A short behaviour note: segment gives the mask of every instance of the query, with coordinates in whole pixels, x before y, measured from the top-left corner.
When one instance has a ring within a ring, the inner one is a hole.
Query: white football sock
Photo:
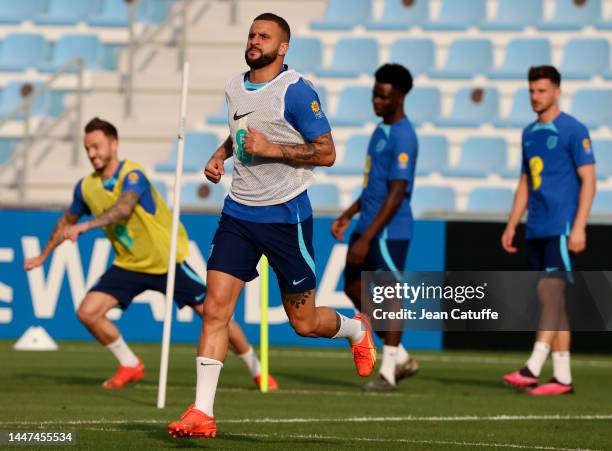
[[[540,373],[550,351],[550,346],[544,342],[536,341],[531,355],[526,364],[527,367],[531,372],[534,376],[539,377]]]
[[[570,352],[564,351],[566,352],[552,352],[553,370],[553,376],[561,383],[567,385],[571,385],[572,381],[570,365]]]
[[[201,357],[196,357],[196,376],[197,374],[196,391],[195,408],[212,417],[213,416],[213,407],[216,390],[220,373],[223,363],[217,360]]]
[[[398,347],[385,345],[383,347],[383,358],[380,370],[379,372],[390,384],[395,385],[395,369],[398,350]]]
[[[397,348],[396,361],[396,365],[401,365],[405,363],[409,360],[410,356],[410,355],[406,350],[401,343],[400,343]]]
[[[138,364],[138,358],[129,347],[126,343],[121,335],[120,335],[118,339],[104,347],[110,350],[117,359],[122,366],[131,367],[136,367]]]
[[[340,320],[340,327],[337,333],[331,338],[348,338],[351,344],[355,344],[362,340],[365,334],[365,330],[363,329],[361,321],[349,318],[336,312],[336,314]]]
[[[249,347],[248,351],[242,354],[237,355],[246,365],[249,371],[252,378],[256,377],[261,373],[260,363],[257,356],[252,347]]]

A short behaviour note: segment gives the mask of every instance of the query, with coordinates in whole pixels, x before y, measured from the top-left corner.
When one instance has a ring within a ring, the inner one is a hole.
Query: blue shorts
[[[528,260],[529,270],[547,273],[554,277],[554,273],[560,273],[571,272],[574,267],[574,254],[569,252],[567,243],[568,237],[564,235],[551,237],[528,239],[526,248]]]
[[[315,289],[316,283],[313,242],[313,222],[312,217],[300,223],[295,224],[277,223],[258,223],[242,220],[226,214],[222,214],[211,247],[211,254],[208,261],[208,270],[215,270],[229,274],[245,282],[255,279],[258,275],[256,267],[263,253],[265,254],[277,276],[279,287],[282,293],[300,293]]]
[[[120,308],[124,310],[128,308],[134,297],[147,290],[153,290],[166,294],[167,274],[150,274],[126,270],[112,265],[102,276],[96,284],[88,291],[93,292],[103,292],[117,299]],[[176,266],[174,301],[179,308],[201,304],[204,300],[207,290],[203,280],[199,277],[187,263],[183,262]]]
[[[405,264],[409,248],[410,240],[389,240],[377,238],[372,241],[367,255],[363,263],[359,265],[347,265],[345,269],[345,280],[349,281],[360,279],[362,271],[403,271]],[[349,247],[362,236],[357,233],[352,233],[349,242]]]

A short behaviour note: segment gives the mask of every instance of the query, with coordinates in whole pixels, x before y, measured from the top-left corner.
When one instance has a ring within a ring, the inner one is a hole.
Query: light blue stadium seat
[[[363,25],[369,21],[372,17],[372,7],[371,0],[328,0],[324,21],[315,21],[311,23],[311,29],[316,30],[350,30],[358,25]]]
[[[612,177],[612,140],[595,140],[593,143],[593,148],[595,153],[596,163],[596,171],[598,179],[603,180],[607,179],[608,177]]]
[[[215,184],[208,182],[199,182],[193,181],[183,184],[181,191],[181,204],[182,206],[194,208],[199,207],[207,209],[215,209],[219,210],[223,207],[223,203],[226,196],[227,192],[223,184]]]
[[[12,158],[15,151],[15,146],[16,142],[14,139],[6,138],[0,138],[0,167],[6,163]]]
[[[362,126],[369,122],[380,122],[373,111],[372,104],[372,91],[370,87],[362,87],[350,86],[344,88],[340,93],[337,110],[334,116],[330,118],[332,126]]]
[[[220,142],[216,134],[211,133],[191,132],[185,132],[184,163],[183,168],[185,172],[200,172],[204,167],[209,159],[219,146]],[[166,161],[155,164],[155,170],[159,172],[174,172],[176,167],[178,144],[175,140],[169,159]]]
[[[321,68],[322,62],[322,46],[321,41],[317,38],[293,38],[290,44],[290,48],[285,58],[285,62],[290,68],[302,73],[312,73]]]
[[[485,20],[486,16],[486,0],[441,0],[440,14],[437,20],[423,23],[423,29],[434,31],[441,30],[463,30],[473,26],[477,26]]]
[[[612,30],[612,16],[610,16],[610,17],[602,19],[595,24],[596,28],[599,30],[609,31]]]
[[[518,90],[514,95],[510,114],[507,117],[498,119],[493,121],[493,126],[501,128],[523,128],[536,119],[536,116],[531,106],[529,89],[524,88]]]
[[[448,165],[448,139],[442,135],[423,135],[418,137],[419,149],[416,171],[416,176],[426,176],[432,173],[440,172],[446,169]]]
[[[402,64],[410,70],[413,76],[423,74],[427,74],[435,66],[435,45],[433,40],[427,38],[423,39],[417,38],[406,38],[399,39],[393,43],[390,52],[390,62]]]
[[[418,87],[412,89],[410,93],[406,96],[404,106],[405,112],[412,123],[416,126],[422,125],[424,123],[429,123],[434,122],[440,118],[441,112],[441,94],[438,88],[434,87]]]
[[[35,67],[40,61],[45,59],[47,55],[47,44],[45,39],[41,34],[33,33],[13,33],[7,35],[3,41],[0,48],[0,71],[7,72],[17,72],[24,71],[31,67]]]
[[[27,0],[22,1],[16,0],[0,0],[0,24],[18,24],[24,21],[29,20],[33,17],[43,12],[46,5],[46,0]]]
[[[42,86],[42,82],[22,80],[15,80],[7,83],[2,89],[0,105],[0,117],[4,117],[15,109],[23,102],[23,98],[21,95],[21,90],[24,83],[30,83],[34,90],[38,89]],[[30,115],[36,117],[45,116],[49,114],[50,98],[50,94],[48,92],[35,98],[30,107]],[[24,115],[20,114],[16,119],[23,119]]]
[[[508,188],[475,188],[469,193],[467,210],[474,212],[506,212],[511,210],[513,202],[514,194],[513,190]]]
[[[612,214],[612,191],[608,190],[600,190],[596,192],[596,193],[592,208],[590,213],[599,214]]]
[[[496,88],[475,88],[467,87],[459,90],[454,97],[452,111],[450,117],[441,119],[433,122],[437,125],[444,127],[476,127],[489,122],[498,118],[499,110],[499,94]]]
[[[403,0],[386,0],[381,20],[375,21],[370,21],[365,25],[369,30],[396,31],[408,30],[429,20],[429,0],[415,0],[409,5],[405,5]]]
[[[480,30],[491,31],[518,31],[522,30],[527,26],[535,26],[542,20],[543,14],[543,4],[542,0],[499,0],[499,6],[495,19],[489,22],[483,22],[480,26]]]
[[[529,68],[533,66],[538,66],[551,64],[551,47],[550,42],[546,39],[515,39],[510,41],[506,49],[504,61],[500,69],[491,71],[488,75],[490,79],[526,79]]]
[[[320,77],[357,77],[362,74],[370,74],[376,70],[378,66],[378,42],[372,38],[344,38],[337,41],[331,66],[314,71],[315,74]]]
[[[168,204],[169,201],[168,196],[168,190],[166,184],[163,180],[152,180],[151,183],[152,185],[155,189],[160,195],[167,204]]]
[[[492,174],[497,173],[502,169],[507,167],[507,144],[504,138],[490,137],[471,137],[466,140],[463,145],[459,161],[456,167],[451,168],[441,171],[443,175],[449,177],[485,178]]]
[[[129,8],[125,0],[103,0],[103,4],[100,12],[88,17],[87,22],[90,26],[101,27],[127,27],[129,23]],[[145,21],[147,16],[148,8],[147,8],[151,3],[147,0],[139,0],[136,5],[136,21]]]
[[[456,196],[453,188],[445,186],[420,186],[416,185],[411,200],[411,206],[414,217],[422,217],[424,212],[450,212],[456,210]]]
[[[97,35],[85,34],[68,34],[60,37],[53,47],[51,61],[42,63],[38,66],[38,70],[42,72],[52,72],[59,69],[70,60],[79,56],[84,59],[85,69],[94,70],[100,68],[103,54],[103,47]]]
[[[340,209],[340,192],[337,185],[329,183],[315,183],[308,188],[307,192],[313,209],[318,210],[336,210]]]
[[[595,75],[600,75],[607,71],[610,66],[610,45],[608,39],[572,39],[565,45],[563,58],[560,70],[564,79],[583,79],[587,80],[591,78]]]
[[[508,167],[501,170],[499,172],[502,178],[507,179],[513,180],[517,180],[521,177],[521,173],[520,162],[518,166]]]
[[[552,20],[545,22],[541,22],[538,26],[539,30],[552,31],[564,31],[579,30],[586,26],[595,24],[602,18],[602,6],[600,0],[584,0],[580,1],[572,0],[556,0],[556,5],[554,14]]]
[[[35,17],[34,22],[39,25],[75,25],[90,16],[96,13],[100,10],[101,4],[100,0],[49,0],[48,7],[45,12]]]
[[[577,91],[574,95],[571,108],[571,114],[581,122],[588,128],[596,128],[602,126],[612,126],[612,90],[600,89],[583,89]]]
[[[451,43],[446,62],[443,68],[438,70],[432,70],[429,75],[436,78],[470,79],[479,74],[486,74],[493,68],[493,45],[491,41],[487,39],[456,39]]]
[[[228,112],[227,103],[224,99],[220,105],[219,109],[212,115],[208,116],[207,120],[208,124],[213,125],[228,125]]]
[[[326,168],[326,172],[335,175],[358,175],[363,174],[370,139],[370,135],[353,135],[348,140],[346,144],[343,159],[335,162],[334,167]]]

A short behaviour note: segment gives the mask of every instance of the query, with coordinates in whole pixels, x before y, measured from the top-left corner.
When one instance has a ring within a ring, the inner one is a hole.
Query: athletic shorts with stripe
[[[88,292],[100,292],[105,293],[117,299],[120,308],[124,310],[128,308],[134,297],[147,290],[151,290],[166,293],[167,274],[150,274],[126,270],[112,265],[101,277],[97,283]],[[207,290],[204,282],[187,263],[176,264],[174,299],[175,304],[180,308],[187,305],[192,306],[203,303]]]
[[[573,280],[571,273],[574,268],[574,263],[575,255],[568,250],[568,237],[564,235],[559,236],[528,239],[526,246],[529,270],[543,272],[542,277],[563,278],[567,277],[570,282]]]
[[[316,278],[313,243],[313,222],[312,217],[296,224],[276,223],[260,223],[242,220],[222,213],[219,225],[212,242],[207,271],[214,270],[229,274],[245,282],[249,282],[258,276],[257,265],[262,255],[266,255],[271,266],[276,274],[281,292],[290,294],[305,292],[316,288]]]
[[[362,271],[403,271],[405,264],[409,248],[410,240],[389,240],[381,238],[377,238],[371,241],[370,248],[363,263],[359,265],[347,265],[344,273],[345,281],[352,281],[356,279],[360,279]],[[362,236],[354,232],[349,239],[349,247]]]

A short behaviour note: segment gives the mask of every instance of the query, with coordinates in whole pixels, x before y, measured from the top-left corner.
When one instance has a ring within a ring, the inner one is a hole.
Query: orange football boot
[[[123,388],[127,383],[139,381],[144,378],[144,363],[138,358],[138,364],[134,367],[120,366],[116,373],[110,378],[103,382],[102,387],[109,390]]]
[[[216,427],[215,418],[210,416],[195,408],[193,403],[186,412],[181,417],[181,419],[172,423],[168,427],[168,431],[170,435],[175,438],[196,437],[201,437],[212,438],[216,437],[217,428]]]
[[[271,391],[275,391],[279,389],[279,387],[277,383],[270,373],[268,376],[268,390]],[[255,383],[258,389],[261,389],[261,374],[254,378]]]
[[[365,315],[359,312],[353,319],[360,321],[365,329],[365,335],[359,343],[351,344],[352,352],[357,372],[362,377],[366,377],[370,376],[374,369],[376,360],[376,350],[372,335],[372,330],[369,318]]]

